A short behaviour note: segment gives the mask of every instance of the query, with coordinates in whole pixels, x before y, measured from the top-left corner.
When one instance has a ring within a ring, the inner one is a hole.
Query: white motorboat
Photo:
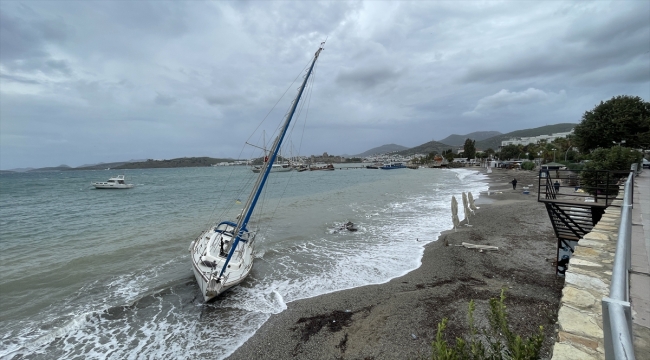
[[[117,175],[119,176],[109,178],[109,180],[105,182],[92,182],[91,184],[97,189],[129,189],[135,186],[132,184],[126,184],[126,180],[124,175]]]
[[[320,53],[323,49],[323,43],[315,53],[310,66],[285,118],[278,136],[275,139],[268,156],[260,169],[259,175],[241,213],[237,218],[237,222],[231,221],[222,221],[205,231],[189,245],[190,257],[194,274],[200,288],[202,296],[206,302],[243,281],[248,275],[252,269],[254,244],[256,233],[248,229],[248,224],[275,161],[298,104]]]

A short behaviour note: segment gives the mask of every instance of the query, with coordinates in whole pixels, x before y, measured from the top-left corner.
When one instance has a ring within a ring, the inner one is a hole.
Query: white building
[[[551,142],[559,138],[564,138],[570,135],[572,135],[574,130],[568,132],[554,133],[550,135],[542,135],[533,137],[529,137],[511,138],[512,139],[502,141],[500,147],[504,147],[508,145],[521,145],[536,144],[545,139],[547,142]]]

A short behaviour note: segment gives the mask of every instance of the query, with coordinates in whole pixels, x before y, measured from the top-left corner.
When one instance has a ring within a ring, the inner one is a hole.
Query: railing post
[[[603,325],[603,329],[605,356],[605,360],[615,360],[613,349],[613,342],[612,338],[610,317],[609,310],[609,297],[603,297],[601,301],[602,313]]]

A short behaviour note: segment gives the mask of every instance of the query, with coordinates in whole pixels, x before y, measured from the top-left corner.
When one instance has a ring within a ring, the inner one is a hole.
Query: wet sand
[[[455,337],[467,332],[467,311],[469,300],[476,300],[476,326],[487,328],[486,312],[489,308],[488,300],[499,296],[502,288],[506,288],[506,304],[511,326],[516,333],[527,336],[533,334],[540,325],[544,326],[546,336],[542,358],[550,360],[555,334],[555,324],[564,279],[556,277],[553,262],[556,255],[556,240],[544,206],[537,202],[537,172],[506,170],[494,170],[490,177],[490,191],[480,195],[476,203],[479,208],[469,221],[472,226],[461,225],[459,229],[443,232],[437,241],[426,246],[421,266],[412,272],[383,284],[350,289],[289,303],[287,310],[270,318],[254,335],[227,359],[416,359],[431,358],[431,342],[435,339],[438,323],[445,317],[449,319],[446,336],[452,344]],[[460,246],[461,242],[497,246],[499,251],[482,252]],[[529,195],[522,194],[522,187],[532,184]],[[518,180],[517,191],[509,183],[514,177]],[[417,171],[442,171],[433,169],[421,169]],[[462,208],[462,199],[456,196]]]

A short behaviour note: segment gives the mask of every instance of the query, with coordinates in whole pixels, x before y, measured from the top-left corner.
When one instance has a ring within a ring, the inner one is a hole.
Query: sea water
[[[289,302],[340,290],[388,281],[419,267],[425,244],[436,240],[441,231],[452,228],[450,198],[471,190],[475,197],[488,188],[486,178],[476,170],[403,169],[389,170],[359,169],[273,173],[248,228],[257,229],[254,269],[244,282],[210,303],[204,304],[191,270],[188,246],[202,231],[223,218],[233,220],[241,210],[256,176],[247,166],[132,170],[123,172],[136,187],[125,190],[96,190],[89,183],[106,180],[118,171],[78,171],[0,174],[0,359],[104,359],[225,358],[244,342],[273,314],[282,312]],[[348,220],[359,226],[355,233],[339,229]]]

